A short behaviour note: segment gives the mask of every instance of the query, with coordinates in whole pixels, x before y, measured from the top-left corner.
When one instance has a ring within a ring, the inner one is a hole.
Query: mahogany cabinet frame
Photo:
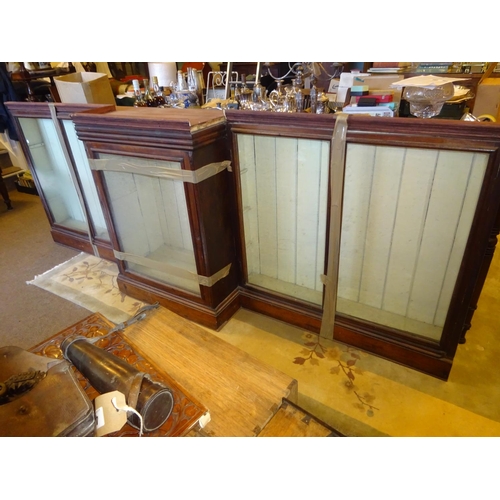
[[[110,260],[115,260],[112,251],[110,242],[97,236],[91,220],[87,220],[91,233],[73,228],[69,228],[56,222],[47,201],[38,175],[37,168],[32,156],[24,133],[19,121],[20,118],[35,118],[52,119],[49,103],[27,102],[7,102],[6,106],[14,119],[21,146],[27,161],[50,225],[51,234],[54,241],[61,244],[87,253],[94,254],[94,246],[96,247],[100,257]],[[59,121],[66,120],[70,121],[74,113],[106,113],[115,109],[114,105],[54,103],[57,118]],[[80,191],[84,192],[69,142],[63,126],[60,126],[71,161],[69,166],[72,170]],[[86,213],[90,213],[87,200],[83,197]]]
[[[380,118],[350,115],[348,119],[346,143],[487,153],[488,161],[472,224],[440,340],[436,341],[336,312],[334,335],[335,340],[351,345],[447,381],[458,344],[465,342],[465,333],[470,327],[473,314],[491,262],[500,228],[500,125],[450,120],[416,120],[401,118]],[[323,308],[247,283],[247,275],[241,198],[240,167],[238,153],[237,134],[243,134],[312,139],[331,141],[336,119],[334,115],[286,114],[226,110],[226,115],[233,154],[234,214],[235,231],[238,236],[238,259],[241,263],[240,298],[241,306],[319,333]]]
[[[214,329],[218,328],[231,317],[239,307],[238,290],[238,266],[236,260],[235,242],[231,221],[231,197],[226,194],[231,190],[230,173],[226,169],[200,182],[194,183],[184,182],[184,190],[198,276],[211,276],[230,264],[229,274],[211,286],[199,285],[201,296],[133,271],[121,260],[117,260],[119,270],[118,285],[121,290],[131,296],[150,303],[158,301],[162,305],[187,318]],[[101,115],[77,114],[73,116],[78,137],[84,142],[89,159],[98,159],[101,153],[179,162],[183,171],[195,171],[209,164],[230,160],[225,121],[222,113],[217,111],[146,109],[129,108]],[[113,249],[122,253],[103,171],[94,169],[93,173],[104,213],[110,232]]]

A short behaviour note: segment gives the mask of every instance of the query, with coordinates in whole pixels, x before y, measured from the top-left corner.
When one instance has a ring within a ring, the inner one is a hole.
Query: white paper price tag
[[[100,437],[119,430],[124,426],[127,420],[127,412],[123,410],[119,410],[115,407],[126,407],[126,402],[124,394],[118,391],[115,391],[97,396],[94,401],[96,418],[97,422],[96,427],[96,436]],[[115,400],[115,404],[113,404],[113,399]]]

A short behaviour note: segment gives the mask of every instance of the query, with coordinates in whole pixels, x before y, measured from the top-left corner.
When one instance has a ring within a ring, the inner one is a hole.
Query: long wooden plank
[[[295,402],[297,398],[297,381],[279,371],[220,339],[208,331],[164,308],[159,308],[151,313],[142,321],[128,327],[124,333],[125,338],[144,356],[168,374],[209,409],[211,420],[205,430],[210,436],[256,436],[278,410],[283,397]]]

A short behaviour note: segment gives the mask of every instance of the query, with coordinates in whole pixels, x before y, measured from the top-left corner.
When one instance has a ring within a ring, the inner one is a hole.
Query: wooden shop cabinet
[[[373,353],[443,379],[447,379],[458,344],[463,342],[491,261],[500,227],[500,125],[458,121],[348,116],[344,141],[345,169],[340,188],[335,182],[332,153],[333,136],[337,115],[283,114],[226,110],[226,114],[234,156],[233,176],[239,259],[242,263],[240,299],[243,306]],[[333,238],[329,231],[333,211],[340,209],[340,230]],[[325,284],[334,279],[335,301],[325,299]],[[331,244],[338,249],[337,261],[327,262]],[[335,318],[331,323],[324,323],[327,312]]]
[[[130,296],[152,303],[156,301],[183,316],[215,329],[227,320],[239,306],[237,289],[238,271],[231,220],[231,184],[228,171],[231,167],[224,114],[216,110],[162,109],[157,108],[125,108],[105,114],[76,114],[73,118],[79,139],[84,142],[111,237],[113,252],[119,266],[118,287]]]
[[[39,102],[9,102],[5,104],[15,120],[20,142],[50,224],[52,238],[55,242],[108,259],[114,260],[109,235],[83,144],[78,139],[71,118],[72,114],[81,112],[104,113],[115,109],[115,106],[90,104],[71,104]]]

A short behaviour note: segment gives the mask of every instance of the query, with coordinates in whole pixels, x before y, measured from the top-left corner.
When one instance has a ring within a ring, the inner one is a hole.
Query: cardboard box
[[[83,103],[106,104],[115,104],[115,98],[107,75],[102,73],[85,72],[73,73],[67,75],[54,78],[55,84],[62,103]]]
[[[497,119],[497,122],[500,118],[500,78],[486,78],[479,84],[475,101],[472,112],[474,116],[478,117],[482,115],[490,115]]]

